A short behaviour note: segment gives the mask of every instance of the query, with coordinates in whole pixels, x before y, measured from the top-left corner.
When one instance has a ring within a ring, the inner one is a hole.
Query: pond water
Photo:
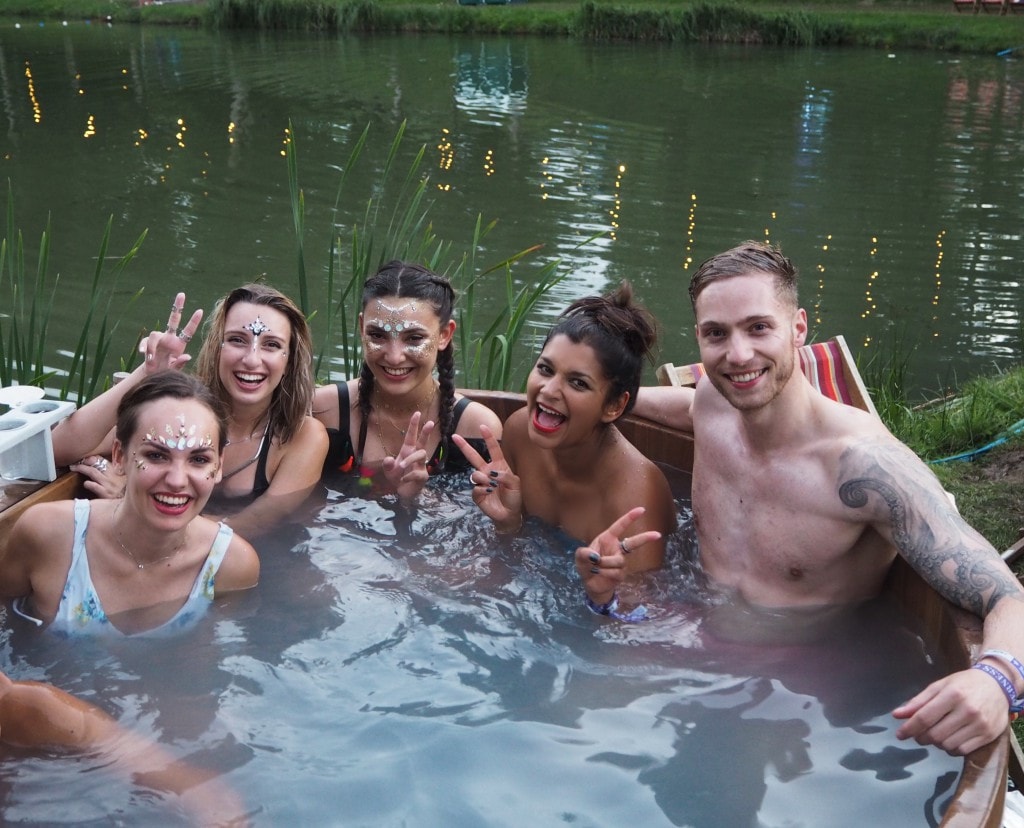
[[[51,338],[62,347],[74,346],[105,221],[113,216],[112,256],[122,254],[144,230],[149,236],[122,282],[120,299],[146,287],[119,334],[118,353],[127,353],[138,330],[163,322],[169,294],[181,287],[202,306],[259,272],[289,293],[297,292],[296,250],[283,149],[291,123],[306,202],[306,254],[321,325],[327,308],[321,293],[334,226],[342,240],[341,269],[346,273],[352,227],[361,217],[400,123],[408,128],[394,168],[404,174],[418,149],[425,146],[434,230],[458,252],[469,249],[476,217],[499,222],[477,253],[480,268],[536,244],[544,247],[514,272],[529,281],[544,263],[561,257],[567,278],[535,312],[528,330],[544,329],[569,300],[631,278],[664,325],[662,359],[681,363],[696,357],[685,284],[695,263],[747,237],[778,241],[803,270],[803,299],[818,337],[844,333],[857,353],[901,341],[918,348],[911,362],[911,387],[925,390],[1020,360],[1022,293],[1020,286],[1024,128],[1024,64],[1015,59],[869,51],[573,43],[558,39],[395,36],[363,39],[75,24],[15,27],[0,24],[0,169],[10,181],[30,260],[48,216],[52,219],[51,270],[62,274]],[[475,309],[480,330],[504,304],[504,284],[495,276],[479,286]],[[338,198],[341,170],[367,124],[371,140]],[[520,368],[532,358],[529,337],[517,357]]]
[[[826,618],[731,612],[701,605],[691,566],[691,532],[686,520],[671,545],[672,566],[645,584],[649,621],[627,625],[598,618],[583,607],[566,539],[537,526],[515,541],[498,538],[472,502],[466,480],[434,481],[416,514],[404,513],[389,502],[331,490],[304,528],[285,529],[261,549],[264,567],[260,586],[243,600],[219,607],[203,626],[178,640],[100,642],[52,640],[15,620],[0,632],[0,668],[20,678],[48,679],[110,711],[125,726],[159,741],[177,756],[215,772],[246,802],[255,825],[365,826],[682,825],[698,827],[937,825],[963,763],[936,749],[896,741],[890,709],[940,673],[908,619],[881,604]],[[45,757],[13,754],[0,763],[0,821],[29,825],[185,825],[174,800],[114,775],[107,757]]]

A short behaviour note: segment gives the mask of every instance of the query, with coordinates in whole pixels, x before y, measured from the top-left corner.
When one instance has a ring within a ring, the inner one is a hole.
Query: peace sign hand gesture
[[[417,411],[411,415],[402,445],[396,457],[385,457],[382,466],[385,477],[401,499],[406,500],[415,499],[423,489],[429,477],[427,466],[427,441],[435,426],[434,421],[427,421],[420,430],[419,425],[422,416],[421,412]]]
[[[607,604],[614,597],[616,589],[626,574],[626,556],[644,544],[661,539],[661,533],[653,530],[627,536],[627,529],[645,513],[645,508],[638,506],[623,515],[602,532],[586,547],[577,548],[575,555],[575,563],[588,595],[595,604]]]
[[[505,459],[498,441],[491,430],[485,425],[480,425],[480,431],[492,459],[489,464],[461,435],[453,434],[452,439],[475,469],[469,477],[474,486],[472,496],[474,501],[494,522],[499,533],[515,533],[522,527],[523,521],[521,482],[519,477],[513,472]]]
[[[184,352],[188,343],[193,337],[198,329],[203,316],[203,309],[196,309],[183,329],[178,330],[186,298],[184,292],[176,294],[169,317],[166,330],[162,332],[153,331],[139,343],[139,353],[144,356],[146,375],[169,369],[180,369],[192,358]]]

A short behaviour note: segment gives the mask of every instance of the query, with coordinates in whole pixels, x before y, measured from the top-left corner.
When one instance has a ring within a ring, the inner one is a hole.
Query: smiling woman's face
[[[438,353],[448,346],[455,328],[454,320],[443,326],[431,303],[418,299],[391,297],[379,297],[369,302],[360,317],[360,324],[365,361],[373,373],[377,386],[392,394],[404,394],[431,379]]]
[[[147,521],[172,529],[200,514],[221,476],[221,460],[218,447],[220,436],[218,419],[207,406],[197,400],[161,397],[139,407],[137,429],[125,445],[115,440],[113,460],[126,477],[125,497]]]
[[[269,405],[274,391],[281,382],[288,364],[288,351],[292,333],[290,322],[285,314],[271,307],[247,302],[238,302],[229,309],[225,317],[225,327],[219,362],[219,378],[233,403]]]

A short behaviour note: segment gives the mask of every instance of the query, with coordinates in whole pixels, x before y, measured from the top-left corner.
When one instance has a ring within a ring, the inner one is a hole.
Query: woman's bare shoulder
[[[470,402],[463,412],[460,418],[456,433],[466,437],[480,437],[480,425],[486,425],[494,435],[496,439],[502,439],[503,425],[499,417],[489,407],[477,402]]]
[[[75,505],[73,500],[59,500],[39,503],[30,506],[18,519],[14,528],[20,533],[27,533],[33,537],[48,538],[67,533],[73,522],[73,518]]]

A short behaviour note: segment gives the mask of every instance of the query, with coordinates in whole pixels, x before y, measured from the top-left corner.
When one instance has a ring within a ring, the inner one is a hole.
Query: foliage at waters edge
[[[523,0],[494,6],[494,1],[462,6],[458,0],[241,0],[215,0],[140,6],[136,0],[0,0],[0,14],[38,19],[95,19],[122,22],[152,22],[239,28],[345,32],[406,32],[532,34],[590,39],[628,39],[645,41],[758,43],[792,47],[840,45],[890,49],[908,48],[995,54],[1024,44],[1024,15],[957,14],[950,0],[879,0],[867,6],[850,0],[655,0],[624,0],[610,4],[588,0]]]
[[[59,273],[51,281],[48,269],[52,230],[48,223],[41,236],[34,276],[29,273],[22,233],[16,226],[13,194],[9,184],[4,238],[0,242],[0,295],[5,312],[0,315],[0,385],[21,384],[47,386],[56,380],[58,398],[85,402],[106,388],[109,375],[108,358],[111,346],[122,316],[111,318],[111,307],[118,279],[139,250],[146,236],[145,230],[126,253],[117,259],[109,276],[105,273],[113,216],[109,218],[102,237],[90,288],[90,298],[70,361],[65,367],[55,368],[47,361],[54,358],[48,336],[53,303],[59,283]],[[122,307],[130,307],[141,290]]]

